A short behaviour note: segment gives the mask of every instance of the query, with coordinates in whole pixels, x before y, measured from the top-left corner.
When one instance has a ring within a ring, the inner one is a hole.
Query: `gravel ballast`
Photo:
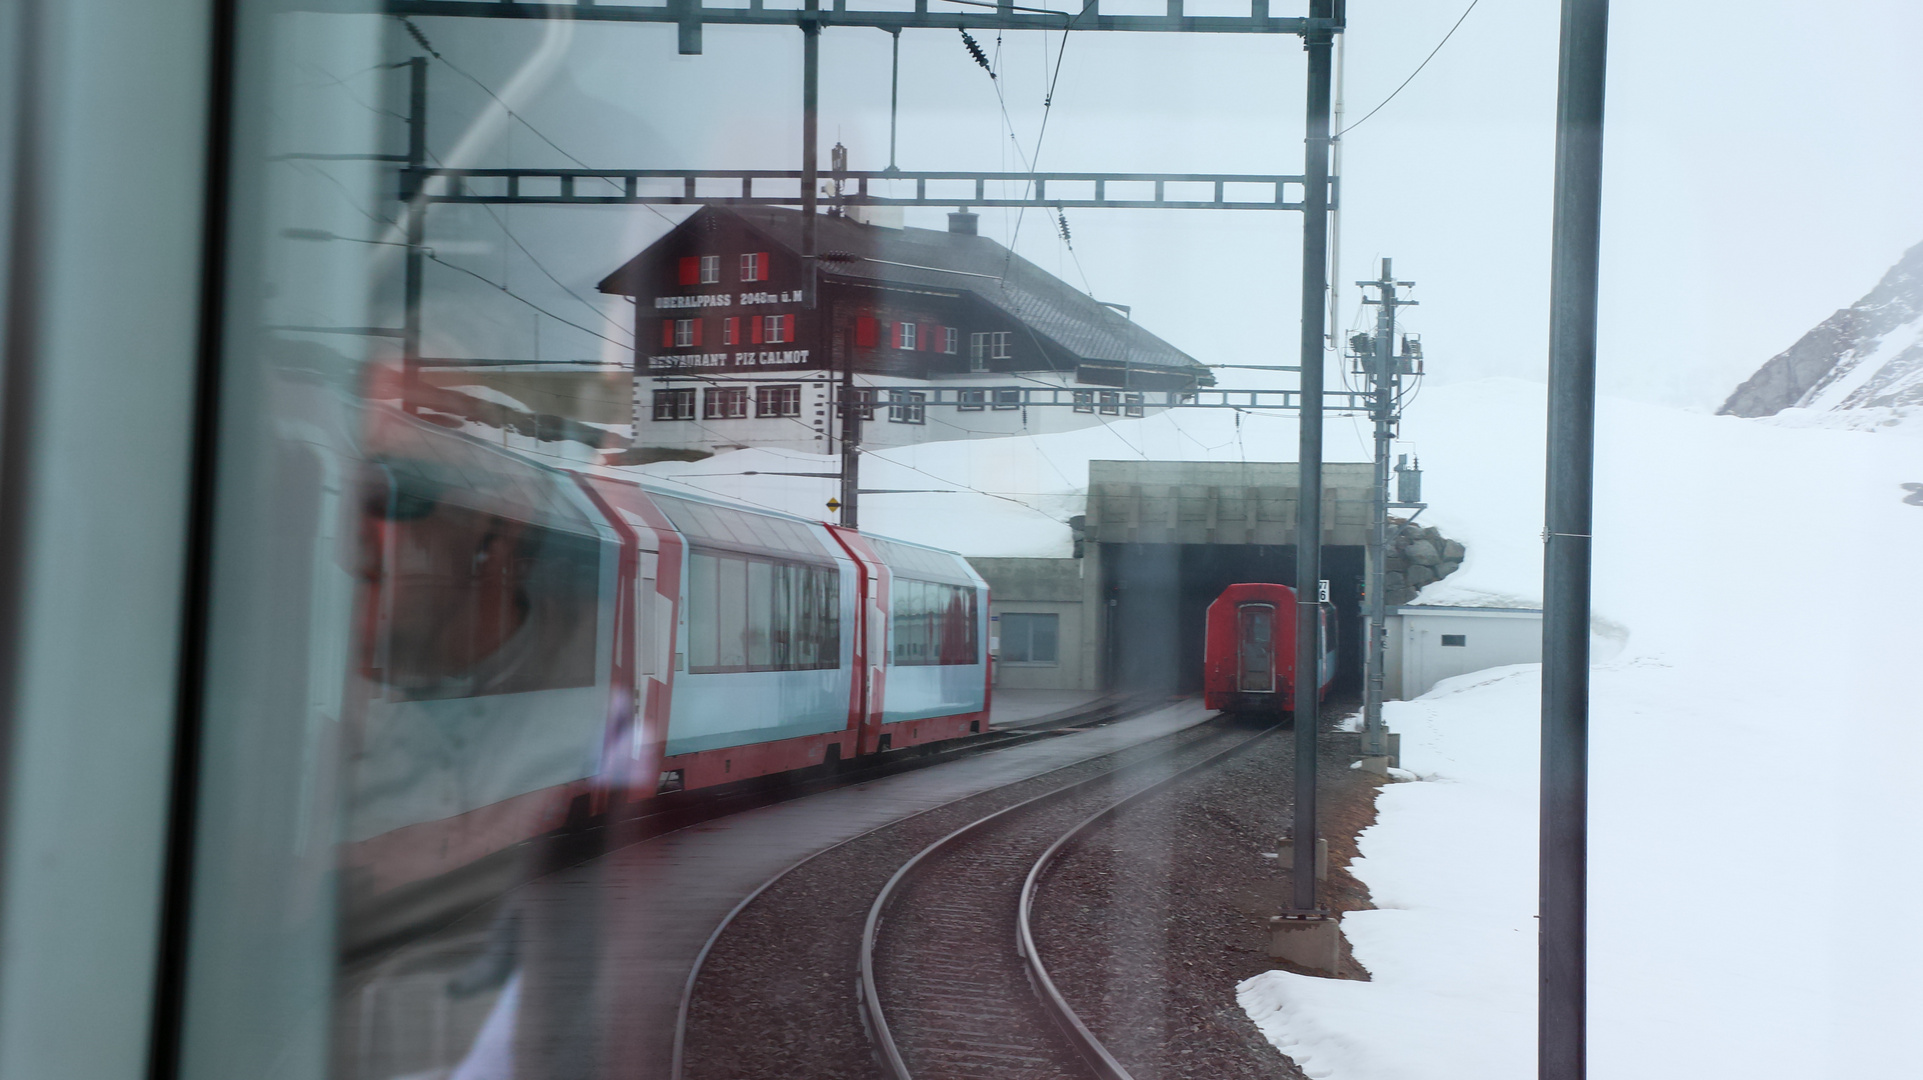
[[[1273,966],[1266,956],[1266,921],[1287,895],[1288,873],[1274,854],[1290,805],[1292,743],[1285,726],[1219,766],[1193,774],[1093,825],[1059,860],[1043,884],[1034,909],[1038,947],[1071,1004],[1137,1077],[1269,1077],[1302,1075],[1261,1037],[1235,1004],[1235,982]],[[690,1002],[684,1075],[692,1080],[768,1077],[850,1080],[880,1076],[858,1009],[855,967],[862,924],[877,891],[902,863],[938,838],[987,813],[1116,766],[1113,758],[1094,760],[941,807],[826,852],[774,884],[737,916],[706,959]],[[1374,781],[1346,768],[1351,758],[1334,750],[1344,737],[1324,735],[1322,798],[1332,874],[1324,901],[1341,911],[1367,905],[1366,893],[1346,874],[1356,832],[1372,817]],[[1152,755],[1164,740],[1117,754],[1122,762]]]
[[[1065,997],[1110,1051],[1140,1080],[1300,1077],[1304,1075],[1262,1036],[1235,1001],[1236,983],[1278,965],[1267,956],[1267,921],[1288,899],[1292,876],[1277,843],[1290,824],[1294,739],[1286,726],[1216,769],[1196,774],[1103,818],[1078,837],[1042,880],[1031,916],[1040,953]],[[1338,912],[1370,907],[1366,890],[1348,873],[1357,834],[1373,820],[1377,777],[1350,768],[1353,736],[1323,734],[1318,794],[1329,851],[1329,876],[1319,891],[1322,904]],[[1338,977],[1364,978],[1344,941]]]

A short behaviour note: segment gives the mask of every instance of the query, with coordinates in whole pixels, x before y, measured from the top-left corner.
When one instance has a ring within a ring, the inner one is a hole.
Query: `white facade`
[[[1541,611],[1537,609],[1450,607],[1411,605],[1401,607],[1388,617],[1388,638],[1385,656],[1385,696],[1394,701],[1419,697],[1443,679],[1504,665],[1541,662]]]
[[[856,374],[856,387],[875,391],[876,402],[872,417],[863,421],[862,446],[884,448],[927,442],[1061,432],[1088,427],[1126,416],[1153,415],[1163,407],[1127,404],[1128,400],[1166,401],[1165,392],[1126,391],[1076,382],[1074,372],[983,373],[921,379],[897,376]],[[684,375],[634,376],[634,447],[718,452],[749,447],[775,448],[825,454],[838,449],[840,430],[831,407],[840,374],[819,369],[800,372],[788,379],[770,377],[694,379]],[[1071,390],[1089,395],[1088,410],[1064,405],[1028,406],[995,403],[995,389],[1040,391]],[[936,390],[982,390],[980,406],[917,404],[912,395]],[[662,391],[681,391],[672,408],[660,408]],[[795,388],[792,397],[775,394],[779,388]]]

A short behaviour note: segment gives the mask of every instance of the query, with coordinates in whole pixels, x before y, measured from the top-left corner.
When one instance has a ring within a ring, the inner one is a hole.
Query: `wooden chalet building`
[[[635,448],[714,451],[749,446],[831,452],[840,433],[829,408],[839,372],[852,359],[861,396],[873,403],[862,432],[865,446],[1068,430],[1146,411],[1140,393],[1190,389],[1213,381],[1200,362],[976,231],[976,214],[951,213],[949,231],[880,226],[828,213],[817,218],[818,306],[811,312],[802,304],[801,211],[786,208],[706,206],[602,281],[599,289],[635,300]],[[1073,395],[1074,407],[1021,407],[1017,391],[1061,387]],[[936,387],[957,389],[958,404],[929,405]]]

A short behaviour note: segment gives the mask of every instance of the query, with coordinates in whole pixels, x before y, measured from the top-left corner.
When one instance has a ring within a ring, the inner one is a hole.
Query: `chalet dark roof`
[[[1192,357],[988,237],[938,230],[873,226],[847,218],[820,215],[816,226],[816,249],[825,255],[843,251],[864,257],[855,261],[824,259],[820,265],[821,280],[874,281],[970,293],[1024,323],[1080,359],[1137,367],[1195,369],[1191,374],[1211,383],[1207,370]],[[801,211],[783,207],[709,207],[695,214],[732,214],[792,253],[800,250]],[[630,282],[646,253],[609,275],[599,286],[602,291],[635,296],[639,290]]]

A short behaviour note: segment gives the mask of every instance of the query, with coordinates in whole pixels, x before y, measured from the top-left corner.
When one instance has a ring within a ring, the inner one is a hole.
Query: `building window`
[[[855,388],[854,395],[857,411],[863,420],[874,420],[875,411],[876,391],[872,388]],[[841,412],[839,404],[837,404],[837,416]],[[839,391],[837,391],[837,402],[839,402]]]
[[[1020,408],[1022,404],[1022,390],[1017,387],[998,387],[993,390],[993,408],[1000,410],[1008,410]]]
[[[736,346],[740,344],[739,317],[727,317],[722,320],[722,345],[727,346]]]
[[[964,665],[980,663],[977,591],[973,588],[895,577],[891,589],[892,642],[891,663],[897,666]]]
[[[1012,332],[1002,331],[970,334],[970,371],[987,371],[990,360],[1006,360],[1012,358]]]
[[[911,322],[898,322],[894,324],[892,345],[895,349],[912,350],[916,348],[917,336],[917,325]]]
[[[985,407],[987,391],[983,389],[962,389],[958,391],[957,408],[961,411],[981,411]]]
[[[674,331],[673,346],[679,348],[696,347],[702,344],[701,319],[688,318],[673,320]]]
[[[1099,407],[1098,412],[1104,415],[1116,415],[1119,411],[1118,407],[1120,395],[1113,391],[1100,391],[1097,397]]]
[[[999,658],[1002,663],[1054,665],[1059,663],[1059,615],[1052,613],[1003,613],[998,618]]]
[[[913,424],[925,424],[925,409],[926,393],[917,391],[891,390],[889,396],[890,405],[888,418],[890,422]]]
[[[1123,395],[1124,414],[1130,417],[1141,417],[1145,415],[1143,407],[1144,395],[1140,393],[1128,393]]]
[[[775,344],[792,342],[794,337],[794,315],[770,315],[765,317],[764,326],[764,339],[766,343]]]
[[[690,553],[687,621],[689,673],[698,673],[798,670],[834,668],[840,665],[839,580],[837,569],[697,550]]]
[[[1079,413],[1094,413],[1094,395],[1093,391],[1078,390],[1073,392],[1073,411]]]
[[[685,389],[658,389],[652,392],[653,420],[660,421],[694,420],[695,391],[692,387]]]
[[[740,280],[744,282],[763,281],[769,278],[769,260],[768,253],[747,253],[740,256]]]
[[[1466,635],[1445,634],[1441,636],[1441,645],[1445,647],[1466,647]]]
[[[798,384],[756,387],[756,413],[758,417],[798,417],[801,412],[801,388]]]
[[[711,284],[720,282],[720,256],[716,255],[699,256],[699,284]]]
[[[946,354],[953,355],[958,353],[958,349],[960,333],[958,329],[953,327],[941,327],[942,342],[941,351]]]
[[[744,418],[747,414],[747,389],[743,387],[714,387],[705,392],[703,415],[704,419],[729,419]]]

